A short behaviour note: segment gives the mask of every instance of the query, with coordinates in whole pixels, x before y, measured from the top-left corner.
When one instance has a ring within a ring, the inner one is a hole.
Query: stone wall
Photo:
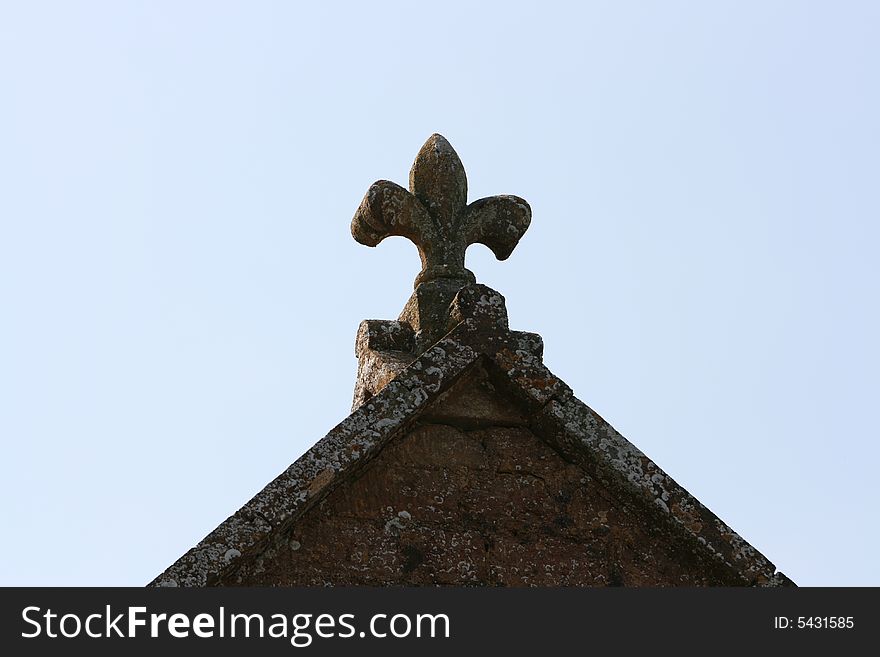
[[[224,574],[221,585],[410,585],[569,586],[734,585],[747,583],[721,562],[697,550],[668,524],[657,522],[656,512],[637,499],[621,499],[576,465],[568,462],[526,426],[525,418],[496,389],[480,369],[467,376],[426,411],[410,432],[390,442],[353,480],[337,487],[257,556],[241,559],[237,568]]]

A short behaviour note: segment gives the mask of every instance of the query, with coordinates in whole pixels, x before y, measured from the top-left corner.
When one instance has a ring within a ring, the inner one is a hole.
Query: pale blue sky
[[[467,168],[472,198],[499,193],[520,194],[533,206],[533,224],[510,260],[499,264],[483,246],[471,248],[467,263],[480,280],[506,295],[513,328],[541,333],[546,343],[545,361],[578,395],[797,582],[806,585],[880,585],[878,513],[878,241],[880,2],[757,2],[304,3],[300,2],[0,2],[0,436],[3,442],[0,584],[144,585],[239,507],[348,413],[356,366],[352,344],[360,319],[397,317],[419,268],[415,247],[399,238],[369,250],[350,239],[350,218],[370,183],[382,177],[405,184],[412,159],[430,133],[441,132],[454,144]]]

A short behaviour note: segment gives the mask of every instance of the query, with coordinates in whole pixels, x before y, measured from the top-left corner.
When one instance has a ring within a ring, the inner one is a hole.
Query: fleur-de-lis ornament
[[[481,243],[490,248],[499,260],[506,260],[530,225],[531,210],[527,202],[518,196],[507,195],[491,196],[467,204],[467,180],[464,168],[456,152],[443,136],[434,133],[424,144],[416,157],[409,176],[409,191],[391,181],[379,180],[370,187],[352,220],[351,231],[356,241],[368,246],[375,246],[388,236],[404,236],[416,244],[422,263],[422,269],[416,278],[414,287],[440,278],[465,285],[476,282],[473,273],[465,268],[465,251],[472,243]]]

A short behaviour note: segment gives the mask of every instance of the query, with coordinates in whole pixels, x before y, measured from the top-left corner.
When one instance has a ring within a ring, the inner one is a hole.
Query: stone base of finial
[[[407,322],[388,320],[365,320],[359,325],[354,349],[359,362],[352,409],[355,409],[379,391],[418,356],[415,349],[414,331]]]
[[[504,296],[486,286],[478,284],[459,286],[450,294],[450,286],[441,280],[423,284],[419,288],[432,287],[419,293],[416,289],[398,320],[365,320],[360,324],[357,334],[355,350],[359,362],[352,409],[359,407],[382,389],[403,370],[440,339],[463,325],[468,330],[457,333],[467,335],[472,347],[492,350],[513,344],[516,351],[525,351],[540,362],[543,354],[543,341],[538,334],[509,330]],[[438,299],[449,299],[442,308]]]
[[[407,324],[412,328],[414,336],[414,348],[421,352],[448,332],[450,328],[449,323],[450,307],[459,291],[469,286],[466,282],[453,278],[439,278],[417,285],[398,318],[399,321]]]

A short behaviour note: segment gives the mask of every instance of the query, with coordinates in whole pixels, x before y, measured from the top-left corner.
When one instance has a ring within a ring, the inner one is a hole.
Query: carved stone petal
[[[508,258],[530,225],[531,211],[529,204],[522,198],[511,195],[498,195],[477,200],[467,206],[462,224],[468,243],[481,243],[490,248],[498,260],[504,260]]]
[[[416,158],[410,172],[410,190],[428,209],[445,232],[448,240],[449,233],[454,227],[456,217],[465,206],[467,198],[467,178],[462,162],[450,143],[442,135],[434,134],[423,145]]]
[[[379,180],[369,188],[353,218],[351,225],[351,233],[355,240],[367,246],[375,246],[388,236],[403,236],[420,245],[430,233],[431,220],[425,209],[414,196],[401,186],[389,181]]]

